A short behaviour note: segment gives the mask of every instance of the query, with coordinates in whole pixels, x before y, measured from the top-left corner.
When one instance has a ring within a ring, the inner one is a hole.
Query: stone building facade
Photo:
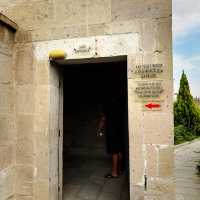
[[[174,194],[174,184],[173,169],[174,161],[173,120],[172,31],[171,17],[172,13],[171,0],[77,0],[14,0],[14,1],[0,1],[0,59],[0,151],[0,200],[53,200],[62,199],[62,177],[62,169],[58,155],[62,150],[62,120],[59,116],[62,112],[62,92],[59,86],[59,74],[49,61],[48,53],[55,49],[61,49],[66,52],[68,61],[78,62],[89,59],[108,58],[113,59],[120,56],[125,56],[127,60],[129,135],[130,189],[130,200],[154,199],[171,200],[175,199]]]

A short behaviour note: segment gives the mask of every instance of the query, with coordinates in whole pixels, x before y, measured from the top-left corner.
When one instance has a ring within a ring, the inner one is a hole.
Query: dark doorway
[[[67,65],[62,67],[64,96],[63,135],[63,200],[73,199],[104,200],[110,199],[117,200],[129,200],[129,178],[128,133],[127,88],[127,64],[126,59],[122,61],[113,62],[91,63]],[[104,179],[105,174],[111,171],[111,156],[106,153],[106,132],[100,136],[97,135],[97,129],[101,114],[110,100],[119,97],[121,98],[119,108],[120,112],[116,112],[120,117],[120,124],[113,124],[113,126],[118,126],[123,134],[122,142],[123,150],[123,166],[124,172],[119,178],[111,179]]]

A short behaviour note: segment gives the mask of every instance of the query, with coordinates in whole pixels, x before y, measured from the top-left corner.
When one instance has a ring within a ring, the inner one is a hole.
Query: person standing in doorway
[[[111,98],[111,99],[106,105],[103,113],[100,114],[100,119],[97,132],[97,133],[100,137],[104,131],[105,132],[106,140],[107,153],[111,155],[112,159],[112,167],[111,172],[106,175],[105,174],[105,178],[117,178],[122,172],[122,162],[123,142],[122,128],[122,123],[120,119],[121,115],[121,111],[120,100],[116,98]]]

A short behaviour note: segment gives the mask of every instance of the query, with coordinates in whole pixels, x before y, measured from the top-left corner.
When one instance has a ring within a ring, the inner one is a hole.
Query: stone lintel
[[[17,24],[15,23],[7,17],[1,13],[0,14],[0,24],[2,24],[6,26],[8,28],[15,32],[18,28]]]

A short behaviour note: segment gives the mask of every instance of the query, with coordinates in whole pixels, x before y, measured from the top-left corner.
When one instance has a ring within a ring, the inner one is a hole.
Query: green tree
[[[188,81],[186,75],[183,70],[182,75],[180,82],[180,86],[179,91],[177,98],[177,100],[174,105],[174,112],[175,126],[182,125],[189,130],[193,131],[191,132],[196,132],[196,134],[200,134],[200,113],[199,109],[196,105],[190,92],[189,82]]]

